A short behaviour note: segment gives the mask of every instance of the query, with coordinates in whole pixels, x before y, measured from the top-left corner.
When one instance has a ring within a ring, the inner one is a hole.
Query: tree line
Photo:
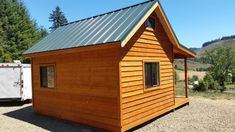
[[[213,40],[203,43],[202,47],[205,47],[217,42],[222,41],[220,40],[225,40],[234,39],[235,37],[235,35],[230,35],[232,36],[227,36]]]
[[[27,62],[29,60],[27,60],[22,57],[22,53],[28,49],[41,39],[47,35],[48,33],[47,29],[43,27],[38,25],[35,20],[31,19],[31,18],[27,9],[23,2],[19,0],[0,0],[0,62],[11,62],[14,60],[19,60],[23,62]],[[50,27],[50,31],[53,31],[60,26],[68,22],[66,18],[60,8],[57,6],[54,11],[50,14],[49,21],[52,22],[52,26]]]

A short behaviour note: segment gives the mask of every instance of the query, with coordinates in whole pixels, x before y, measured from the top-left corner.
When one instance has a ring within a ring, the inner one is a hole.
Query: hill
[[[196,53],[200,51],[199,50],[202,48],[190,48],[188,49]]]
[[[205,51],[209,49],[216,48],[214,47],[221,46],[235,46],[235,38],[231,38],[233,39],[222,40],[215,42],[207,46],[201,48],[197,53],[199,55],[200,55]]]
[[[202,44],[202,48],[197,48],[199,49],[194,50],[198,55],[199,56],[205,51],[209,49],[216,48],[214,47],[221,46],[235,46],[235,35],[231,35],[233,36],[226,36],[221,38],[206,42]],[[195,49],[195,48],[191,48],[191,49]]]
[[[218,46],[234,46],[235,48],[235,35],[231,35],[233,36],[227,36],[217,39],[203,43],[201,48],[188,48],[191,50],[196,53],[197,53],[197,58],[192,58],[187,61],[188,63],[188,70],[193,72],[194,71],[203,71],[207,70],[207,68],[211,65],[209,64],[205,64],[200,62],[200,57],[204,51],[209,50],[207,49],[212,49]],[[184,66],[184,61],[182,60],[175,60],[175,69],[176,69],[183,72]],[[199,74],[201,74],[200,72]]]
[[[188,70],[193,71],[205,71],[210,65],[209,64],[205,64],[200,62],[197,62],[189,60],[187,61],[188,65]],[[176,60],[175,59],[174,65],[175,63],[175,69],[182,70],[184,69],[184,60],[180,59]]]
[[[235,39],[235,35],[230,35],[232,36],[227,36],[217,39],[207,42],[205,42],[202,46],[202,47],[206,47],[210,45],[214,45],[212,44],[220,41],[221,41],[225,40],[223,41],[228,40]]]

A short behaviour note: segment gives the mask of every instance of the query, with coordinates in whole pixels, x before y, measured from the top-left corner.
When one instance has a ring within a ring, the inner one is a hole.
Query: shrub
[[[193,74],[192,78],[188,77],[188,83],[190,84],[194,84],[196,82],[194,81],[199,81],[199,80],[198,76],[194,75]]]
[[[235,85],[235,73],[233,73],[232,78],[232,83],[234,83]]]
[[[196,68],[196,71],[207,71],[208,69],[209,68],[205,68],[199,67],[201,68]]]
[[[204,81],[208,83],[208,89],[211,90],[215,90],[218,88],[216,88],[218,83],[215,81],[211,75],[207,73],[203,79]]]
[[[193,89],[195,91],[207,91],[208,89],[208,83],[205,81],[201,80],[200,79],[199,84],[194,84]]]
[[[212,81],[214,82],[210,82],[209,85],[208,89],[213,90],[220,90],[221,88],[221,87],[217,81]]]
[[[208,83],[213,82],[214,82],[214,80],[212,76],[211,75],[211,74],[206,73],[206,74],[203,79],[205,81],[210,82]]]
[[[220,92],[224,92],[225,89],[226,91],[226,87],[224,86],[219,86],[221,87],[217,90],[220,90]]]
[[[199,80],[198,76],[194,75],[192,77],[192,81],[198,81]]]
[[[225,81],[228,82],[232,82],[232,74],[231,74],[227,76],[226,75]]]
[[[188,77],[188,82],[189,84],[193,84],[193,82],[192,78]]]
[[[220,86],[218,82],[219,81],[214,80],[212,76],[211,75],[207,73],[203,79],[206,83],[207,81],[208,87],[209,90],[213,90],[218,91],[216,90],[224,91],[225,87]]]

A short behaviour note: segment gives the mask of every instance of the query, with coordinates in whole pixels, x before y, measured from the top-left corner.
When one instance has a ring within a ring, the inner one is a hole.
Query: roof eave
[[[193,52],[187,48],[185,47],[179,47],[180,50],[186,54],[185,58],[195,58],[197,55]]]
[[[104,43],[100,44],[84,46],[80,47],[76,47],[63,49],[53,50],[48,51],[38,52],[23,54],[24,57],[27,58],[40,57],[52,55],[56,55],[65,54],[76,53],[86,51],[98,50],[112,48],[121,48],[121,43],[120,41],[116,41],[114,42]]]
[[[192,58],[196,57],[196,54],[194,53],[184,46],[180,44],[178,39],[169,21],[169,20],[166,15],[163,8],[162,7],[160,2],[159,0],[159,5],[156,9],[155,11],[156,13],[160,18],[161,23],[163,24],[163,28],[164,28],[169,38],[172,43],[176,48],[181,50],[181,51],[186,53],[187,55],[187,57]]]

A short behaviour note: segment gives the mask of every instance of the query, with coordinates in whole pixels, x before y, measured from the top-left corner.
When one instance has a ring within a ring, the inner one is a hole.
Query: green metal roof
[[[71,48],[86,46],[93,45],[102,44],[110,42],[114,42],[118,41],[122,42],[131,31],[145,15],[158,0],[151,0],[145,2],[124,8],[106,13],[73,22],[64,25],[58,28],[47,36],[37,43],[32,47],[23,53],[24,54],[36,53],[41,52]]]

